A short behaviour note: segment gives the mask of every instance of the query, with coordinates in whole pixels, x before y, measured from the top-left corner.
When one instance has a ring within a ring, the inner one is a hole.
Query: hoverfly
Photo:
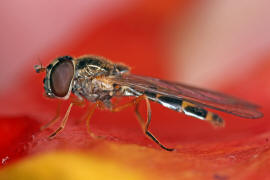
[[[169,151],[175,150],[165,146],[149,131],[149,127],[151,120],[151,110],[149,100],[159,103],[165,107],[205,121],[209,122],[215,126],[224,126],[224,120],[218,115],[205,109],[208,108],[221,111],[244,118],[259,118],[264,115],[258,110],[259,106],[250,103],[227,95],[216,92],[190,86],[178,83],[162,80],[155,78],[136,75],[130,73],[129,67],[119,63],[113,63],[102,57],[88,55],[75,58],[68,56],[58,57],[50,64],[46,68],[41,65],[35,66],[36,72],[46,71],[46,76],[44,79],[44,88],[47,96],[51,98],[68,99],[72,93],[77,97],[78,101],[71,102],[68,108],[59,128],[48,137],[52,138],[57,134],[64,129],[66,123],[72,106],[82,102],[89,101],[95,104],[89,111],[86,117],[88,131],[89,129],[89,121],[96,107],[104,108],[111,111],[117,112],[134,105],[137,118],[145,134],[162,148]],[[135,98],[128,103],[118,106],[114,105],[111,100],[114,97],[122,97],[125,96],[131,96]],[[147,111],[147,118],[145,122],[138,110],[140,102],[146,101]],[[57,118],[55,118],[42,128],[47,127],[55,122]]]

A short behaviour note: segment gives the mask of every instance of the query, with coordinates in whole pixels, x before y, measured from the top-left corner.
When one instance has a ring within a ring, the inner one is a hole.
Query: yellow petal
[[[136,180],[147,179],[143,175],[136,171],[136,172],[132,169],[124,167],[116,162],[110,161],[92,156],[87,154],[80,153],[62,152],[55,152],[53,153],[43,154],[30,157],[18,162],[13,164],[6,168],[0,171],[0,179],[7,180],[15,179],[26,180],[57,180],[96,180],[111,179],[120,180]]]

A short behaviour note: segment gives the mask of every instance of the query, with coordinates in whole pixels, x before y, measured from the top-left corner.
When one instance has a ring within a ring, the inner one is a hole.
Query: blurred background
[[[19,146],[13,144],[13,150],[11,145],[13,141],[19,142],[24,133],[24,141],[36,141],[28,138],[35,132],[37,137],[46,137],[48,132],[38,136],[38,127],[54,115],[57,102],[44,98],[42,80],[44,75],[36,74],[33,67],[41,62],[46,65],[58,56],[69,55],[76,57],[87,54],[93,54],[103,56],[115,62],[121,62],[131,67],[132,73],[186,83],[192,85],[225,92],[261,105],[266,117],[259,120],[246,120],[221,113],[227,121],[227,128],[216,131],[206,123],[163,108],[153,103],[153,132],[164,141],[172,145],[177,145],[196,140],[201,141],[219,141],[223,139],[241,138],[251,137],[255,134],[268,131],[270,124],[267,120],[270,96],[269,70],[270,66],[270,21],[269,0],[254,1],[234,0],[221,1],[147,0],[108,0],[90,1],[60,0],[54,1],[36,0],[14,1],[1,0],[0,5],[0,99],[0,117],[2,134],[7,138],[1,138],[2,155],[11,153]],[[151,146],[151,141],[147,140],[141,132],[135,118],[126,119],[131,116],[132,110],[128,110],[114,115],[107,112],[97,112],[92,131],[116,138],[120,142],[125,142]],[[79,128],[69,127],[63,132],[59,141],[64,141],[78,132],[76,143],[87,136],[78,130],[85,131],[83,124]],[[56,142],[45,142],[26,150],[29,153],[42,151],[44,144],[48,145],[49,149],[59,149],[51,145],[59,143],[57,139]],[[81,110],[75,109],[70,119],[78,119],[82,114]]]
[[[268,0],[246,2],[242,0],[235,2],[231,0],[225,2],[199,1],[161,1],[119,0],[84,1],[75,3],[71,0],[50,2],[40,0],[36,1],[1,1],[1,52],[2,60],[0,76],[5,78],[1,78],[1,94],[10,86],[8,82],[19,81],[20,75],[27,72],[32,64],[36,64],[39,60],[45,63],[49,62],[50,58],[65,54],[71,54],[77,56],[84,54],[98,54],[118,61],[125,62],[134,68],[134,72],[153,73],[145,70],[152,64],[153,69],[157,68],[168,78],[179,81],[183,81],[200,86],[218,86],[219,84],[247,73],[259,65],[262,54],[267,53],[270,41],[269,31],[270,27],[268,19],[269,13],[267,8],[269,4]],[[146,62],[144,67],[140,62]]]

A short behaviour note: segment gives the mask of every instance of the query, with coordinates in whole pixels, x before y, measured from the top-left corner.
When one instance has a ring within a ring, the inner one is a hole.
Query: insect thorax
[[[128,67],[121,65],[112,63],[103,58],[91,56],[84,56],[86,57],[81,57],[76,60],[75,73],[73,83],[72,91],[75,95],[83,97],[90,101],[94,102],[98,100],[105,101],[110,99],[114,94],[114,88],[113,83],[109,81],[108,76],[119,76],[124,73],[128,71]]]

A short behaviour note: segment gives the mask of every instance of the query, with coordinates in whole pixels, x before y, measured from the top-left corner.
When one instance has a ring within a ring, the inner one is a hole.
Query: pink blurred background
[[[162,77],[185,82],[199,86],[208,87],[217,87],[225,82],[244,76],[261,63],[260,61],[262,54],[268,53],[270,41],[269,1],[263,0],[258,2],[236,1],[231,0],[218,2],[206,1],[193,3],[182,1],[166,1],[117,0],[85,1],[59,1],[50,2],[43,0],[11,1],[3,0],[1,4],[0,16],[1,20],[0,39],[1,69],[0,74],[1,94],[7,93],[9,88],[18,83],[25,72],[32,71],[33,64],[37,64],[39,59],[44,63],[49,62],[51,58],[67,53],[74,53],[73,41],[86,31],[92,39],[88,39],[88,45],[93,41],[98,44],[89,48],[81,47],[81,54],[76,49],[76,55],[98,53],[99,55],[108,56],[115,61],[130,62],[133,56],[144,57],[137,54],[152,47],[140,48],[145,44],[135,43],[144,37],[155,39],[157,44],[149,44],[149,46],[159,46],[159,53],[163,55],[161,69],[163,73]],[[95,31],[103,26],[109,26],[110,21],[118,21],[119,26],[113,28],[109,27],[103,37],[94,36]],[[145,56],[144,61],[151,61],[155,67],[156,59]],[[108,52],[108,46],[115,45],[119,48],[113,48],[113,52]],[[134,69],[138,72],[143,68],[141,64]],[[123,38],[117,31],[128,34]],[[126,13],[128,21],[120,18]],[[65,48],[65,52],[56,49]],[[131,37],[132,34],[139,37]],[[117,41],[122,41],[122,45]],[[123,52],[128,50],[129,53]],[[141,74],[152,75],[147,73]]]

